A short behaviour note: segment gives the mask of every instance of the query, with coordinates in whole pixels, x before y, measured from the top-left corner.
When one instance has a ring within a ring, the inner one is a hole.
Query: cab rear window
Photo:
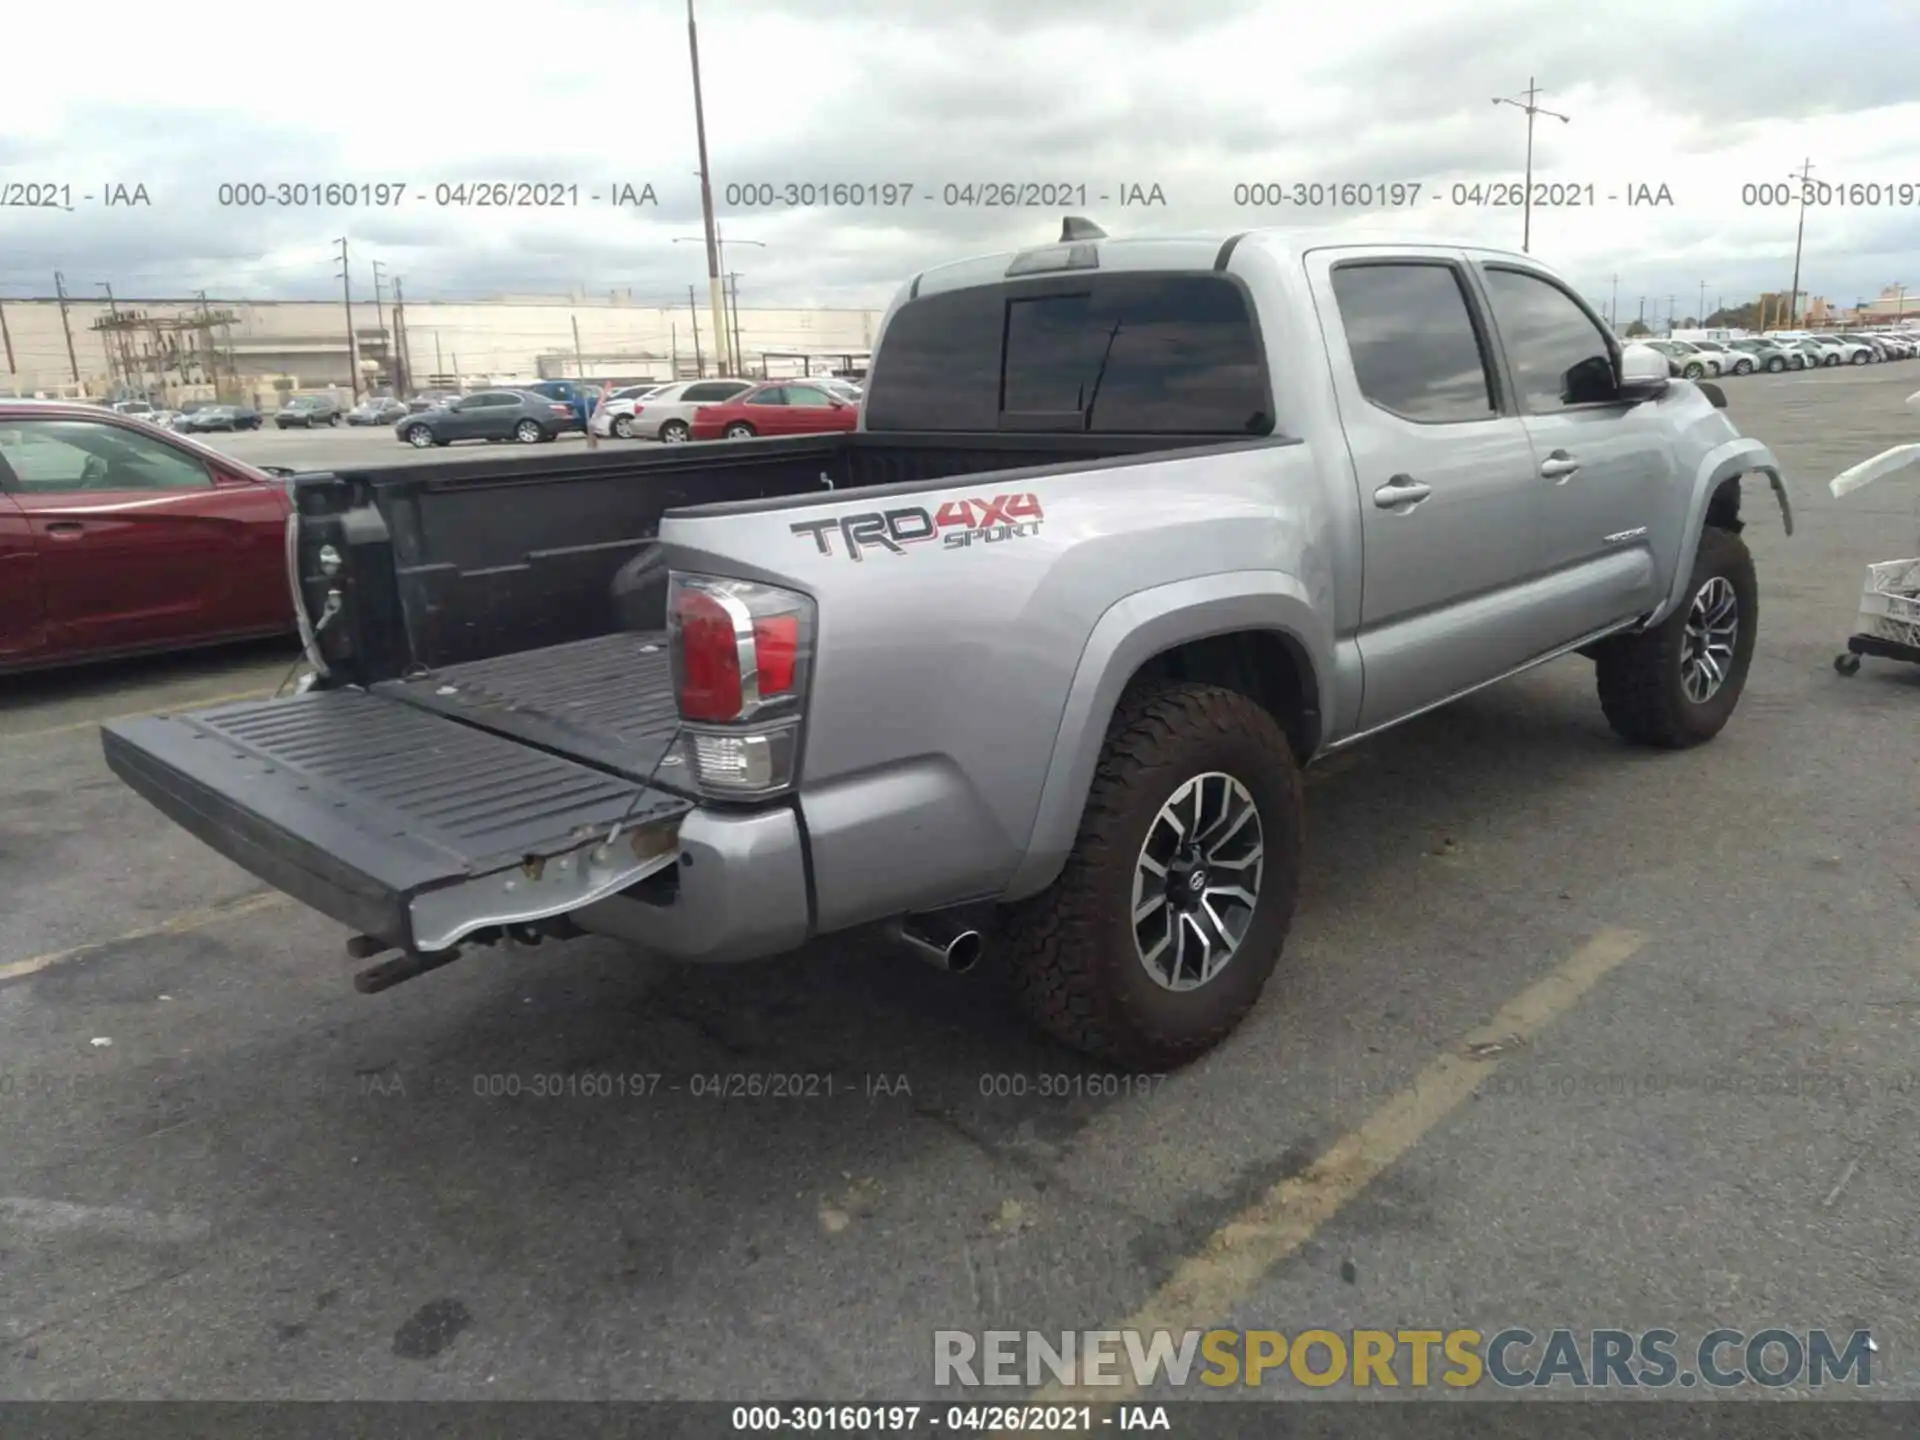
[[[1257,326],[1242,288],[1225,275],[1156,273],[1037,278],[925,296],[903,304],[888,324],[866,391],[866,426],[870,431],[1067,432],[1241,436],[1270,434],[1274,428],[1270,379]]]

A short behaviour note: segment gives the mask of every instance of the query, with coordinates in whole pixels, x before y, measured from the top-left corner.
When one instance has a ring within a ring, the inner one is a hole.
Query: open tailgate
[[[615,893],[676,862],[678,822],[693,806],[684,799],[387,696],[346,688],[178,714],[111,721],[102,726],[105,757],[114,773],[183,828],[261,879],[354,930],[410,952],[442,951],[476,930],[549,918]]]

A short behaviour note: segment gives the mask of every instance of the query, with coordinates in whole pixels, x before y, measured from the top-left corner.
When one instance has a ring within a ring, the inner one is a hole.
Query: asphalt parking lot
[[[101,764],[94,721],[278,684],[292,656],[281,646],[11,682],[0,693],[0,1136],[0,1394],[24,1398],[908,1398],[931,1394],[933,1331],[1169,1325],[1358,1328],[1873,1329],[1877,1374],[1911,1395],[1920,1315],[1912,1201],[1920,1183],[1920,850],[1914,846],[1920,671],[1873,661],[1845,680],[1830,665],[1850,627],[1865,564],[1920,547],[1920,494],[1909,480],[1830,500],[1825,482],[1842,467],[1912,435],[1920,365],[1728,381],[1733,415],[1788,465],[1799,531],[1789,539],[1764,485],[1747,492],[1764,611],[1748,694],[1726,733],[1696,753],[1625,750],[1603,724],[1586,661],[1568,660],[1391,732],[1310,778],[1311,856],[1293,943],[1256,1016],[1205,1062],[1154,1082],[1121,1081],[1031,1038],[1005,1015],[990,968],[956,979],[862,943],[732,969],[672,970],[602,940],[477,956],[376,998],[354,993],[340,928],[269,893],[136,799]],[[244,458],[306,466],[409,455],[385,430],[216,437]]]

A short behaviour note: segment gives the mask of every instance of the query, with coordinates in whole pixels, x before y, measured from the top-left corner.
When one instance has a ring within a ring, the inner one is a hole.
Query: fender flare
[[[1777,461],[1765,443],[1747,436],[1725,442],[1708,453],[1697,467],[1682,538],[1668,595],[1642,628],[1650,628],[1662,622],[1684,600],[1713,494],[1728,480],[1754,472],[1767,476],[1782,513],[1785,534],[1793,535],[1794,522],[1786,487]]]
[[[1185,643],[1240,631],[1271,631],[1303,651],[1320,714],[1337,713],[1329,687],[1335,673],[1331,630],[1307,586],[1292,575],[1276,571],[1226,572],[1152,587],[1123,596],[1100,616],[1086,642],[1067,693],[1024,857],[1001,894],[1004,901],[1020,900],[1046,889],[1058,875],[1074,845],[1110,720],[1128,682],[1151,659]]]

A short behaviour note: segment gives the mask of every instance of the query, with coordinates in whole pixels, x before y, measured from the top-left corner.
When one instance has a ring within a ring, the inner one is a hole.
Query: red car
[[[291,506],[287,487],[271,475],[173,432],[100,408],[72,403],[0,400],[0,673],[293,632],[294,622],[285,558],[285,525]]]
[[[727,402],[700,407],[691,421],[691,437],[695,441],[851,431],[857,427],[858,407],[804,381],[779,381],[760,384]]]

